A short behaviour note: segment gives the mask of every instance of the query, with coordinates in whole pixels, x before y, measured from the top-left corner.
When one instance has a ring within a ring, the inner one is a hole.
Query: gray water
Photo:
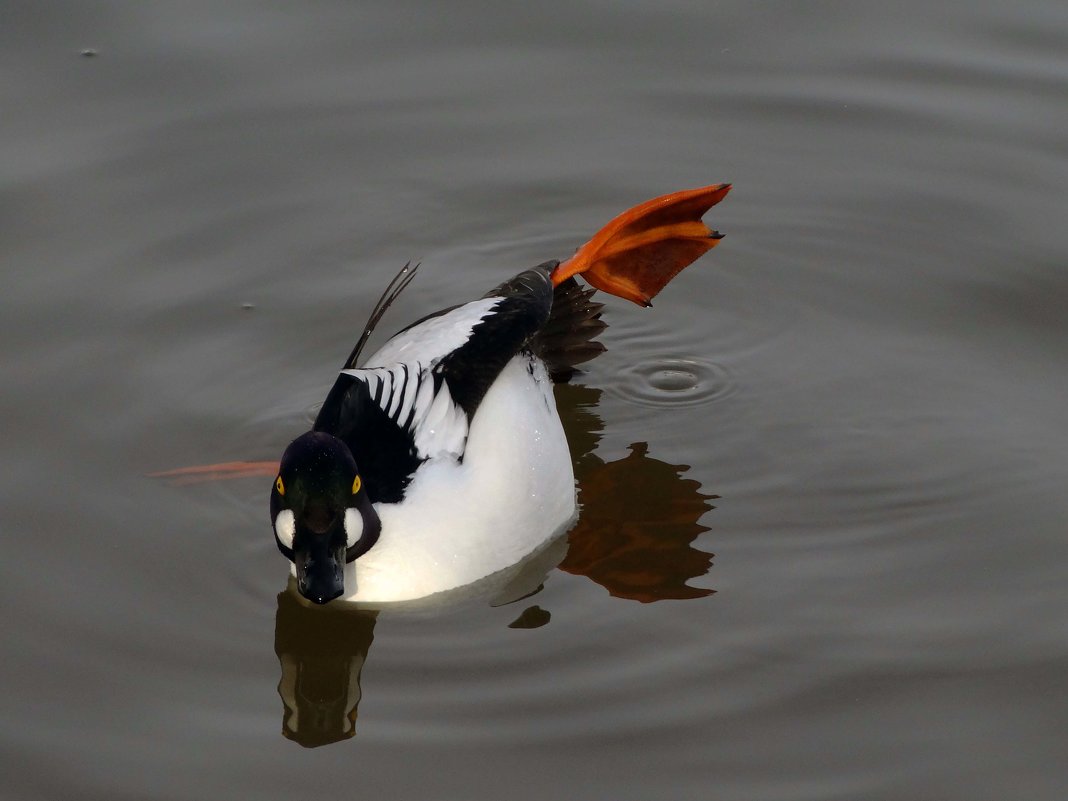
[[[1059,2],[543,3],[537,6],[322,2],[12,3],[0,10],[0,239],[4,446],[1,452],[3,797],[14,799],[432,798],[437,799],[1061,799],[1068,795],[1068,535],[1068,225],[1068,5]],[[649,311],[611,300],[605,354],[559,396],[579,459],[586,515],[571,544],[558,542],[541,592],[503,606],[478,593],[427,609],[360,613],[305,609],[293,599],[268,526],[269,477],[177,486],[147,474],[212,461],[274,459],[310,419],[385,282],[410,258],[424,267],[383,325],[383,334],[438,307],[469,299],[531,264],[568,254],[618,211],[659,193],[722,181],[736,188],[707,218],[727,239],[667,288]]]

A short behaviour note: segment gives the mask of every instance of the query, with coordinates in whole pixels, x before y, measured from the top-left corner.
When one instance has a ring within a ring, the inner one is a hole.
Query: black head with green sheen
[[[324,604],[344,594],[344,566],[369,550],[378,539],[381,523],[364,487],[351,452],[344,442],[328,433],[311,431],[295,439],[284,452],[271,495],[271,512],[276,541],[280,551],[294,563],[298,590],[305,598],[319,604]]]

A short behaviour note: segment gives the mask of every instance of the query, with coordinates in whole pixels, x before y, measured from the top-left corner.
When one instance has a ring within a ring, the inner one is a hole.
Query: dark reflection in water
[[[557,401],[574,457],[581,513],[575,527],[568,533],[566,555],[557,567],[568,573],[585,576],[607,589],[613,596],[645,602],[706,597],[714,591],[688,586],[686,582],[709,571],[712,555],[691,547],[693,540],[708,528],[697,521],[712,508],[697,481],[680,477],[689,468],[650,458],[647,443],[633,443],[627,456],[607,463],[593,453],[604,425],[594,410],[602,391],[578,385],[557,386]],[[372,642],[377,613],[347,604],[315,606],[298,597],[291,578],[288,588],[279,594],[274,647],[283,671],[278,690],[284,704],[283,735],[306,747],[322,746],[353,737],[361,693],[360,675]],[[539,592],[544,576],[560,558],[563,549],[550,546],[531,557],[526,565],[537,574],[520,582],[535,589],[507,602],[516,602]],[[537,629],[551,622],[551,612],[533,604],[508,625],[514,629]]]
[[[284,736],[306,747],[318,747],[354,736],[357,708],[361,697],[360,674],[372,642],[377,613],[348,607],[315,607],[301,600],[291,586],[278,595],[275,636],[275,650],[283,672],[277,689],[285,706],[282,729]]]
[[[528,629],[539,628],[549,623],[551,618],[551,613],[537,605],[534,605],[524,610],[516,620],[509,624],[509,628],[518,629]]]
[[[607,589],[612,596],[646,602],[705,597],[715,591],[688,586],[686,581],[708,573],[713,555],[690,546],[692,542],[709,528],[699,523],[703,515],[715,507],[708,502],[719,496],[702,493],[699,481],[681,478],[689,466],[669,464],[649,456],[647,442],[631,443],[629,456],[606,463],[594,453],[604,425],[594,411],[602,390],[578,385],[558,385],[557,401],[573,455],[581,514],[569,537],[568,553],[558,567],[566,572],[586,576]]]
[[[569,535],[568,554],[559,566],[560,570],[587,577],[606,588],[613,596],[647,602],[662,600],[701,598],[715,591],[686,585],[688,580],[708,573],[713,555],[690,546],[695,538],[709,529],[698,522],[704,513],[714,508],[708,501],[718,496],[702,494],[697,481],[680,477],[689,467],[669,464],[647,456],[647,443],[633,443],[628,457],[594,466],[579,484],[580,518]]]

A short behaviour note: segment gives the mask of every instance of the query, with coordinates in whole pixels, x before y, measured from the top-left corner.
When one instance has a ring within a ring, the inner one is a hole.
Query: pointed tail
[[[700,219],[710,208],[724,198],[731,188],[731,184],[719,184],[696,189],[680,191],[649,200],[624,212],[612,220],[599,231],[569,259],[561,263],[551,275],[555,286],[579,273],[593,287],[645,306],[679,272],[717,244],[722,235],[706,226]]]

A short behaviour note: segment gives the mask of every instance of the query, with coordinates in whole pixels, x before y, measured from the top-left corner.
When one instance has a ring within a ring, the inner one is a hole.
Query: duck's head
[[[304,597],[322,605],[344,593],[344,564],[353,561],[372,547],[378,539],[381,527],[380,520],[362,484],[354,458],[345,443],[330,434],[312,431],[298,437],[285,449],[271,495],[271,511],[276,541],[281,552],[294,563],[298,589]]]

